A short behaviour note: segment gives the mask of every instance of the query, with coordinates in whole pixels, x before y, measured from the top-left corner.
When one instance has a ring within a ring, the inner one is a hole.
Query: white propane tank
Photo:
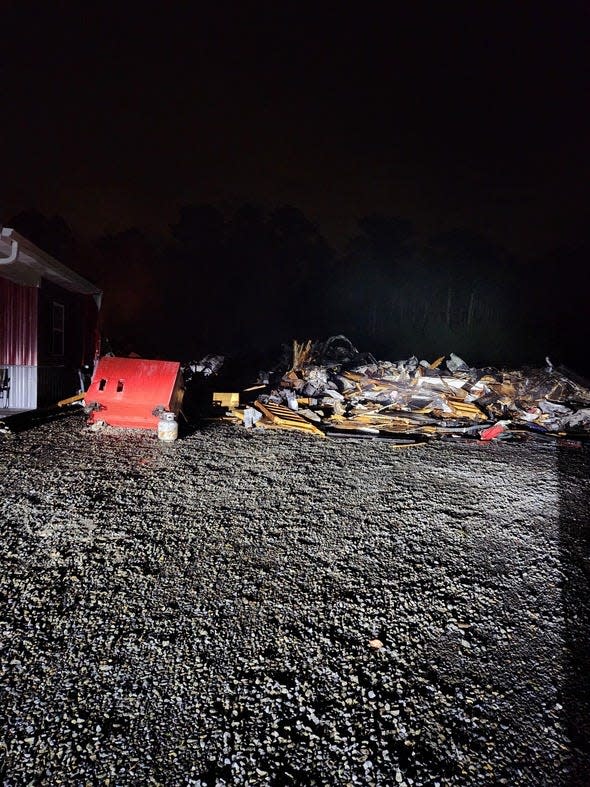
[[[178,436],[178,425],[174,413],[165,411],[160,414],[158,422],[158,438],[162,441],[170,442],[176,440]]]

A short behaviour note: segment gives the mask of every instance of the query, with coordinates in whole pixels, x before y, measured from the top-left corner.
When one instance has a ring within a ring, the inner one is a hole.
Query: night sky
[[[151,236],[167,237],[182,205],[213,204],[227,213],[248,202],[270,211],[288,203],[303,211],[338,253],[344,252],[362,217],[373,213],[409,220],[420,239],[460,227],[503,247],[532,272],[535,261],[564,246],[576,248],[588,243],[590,6],[586,4],[444,3],[364,4],[315,3],[189,3],[27,2],[3,2],[2,87],[2,176],[0,180],[0,223],[29,208],[64,219],[75,232],[88,240],[134,227]]]

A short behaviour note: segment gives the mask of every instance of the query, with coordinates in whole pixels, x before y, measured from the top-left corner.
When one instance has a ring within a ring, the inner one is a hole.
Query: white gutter
[[[11,253],[9,257],[0,258],[0,263],[18,262],[27,270],[36,274],[38,278],[34,284],[38,285],[41,278],[46,278],[63,287],[78,293],[92,295],[99,309],[101,305],[102,291],[93,284],[48,254],[10,227],[2,227],[0,231],[0,240],[11,241],[12,245]],[[5,276],[10,277],[8,269]]]
[[[7,257],[0,257],[0,265],[12,263],[16,261],[19,252],[19,248],[18,241],[13,239],[11,242],[11,254]],[[12,228],[2,228],[0,235],[3,238],[10,238],[12,234]]]

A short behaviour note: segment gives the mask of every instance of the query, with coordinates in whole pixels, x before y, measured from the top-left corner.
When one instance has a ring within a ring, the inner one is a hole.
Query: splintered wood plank
[[[335,430],[346,432],[348,431],[353,432],[358,432],[374,434],[379,434],[379,427],[371,425],[366,425],[359,423],[343,422],[341,423],[330,424],[330,427]]]
[[[87,392],[82,392],[62,400],[57,403],[57,406],[60,407],[66,406],[75,402],[80,401],[85,398]]]
[[[313,344],[312,340],[300,343],[295,340],[293,342],[293,349],[292,370],[301,368],[310,362],[313,350]]]
[[[471,403],[464,402],[459,400],[459,401],[448,398],[448,402],[454,413],[462,417],[466,417],[475,420],[488,420],[482,412],[477,406]]]
[[[268,403],[264,404],[258,401],[254,404],[263,414],[267,418],[274,424],[283,428],[297,429],[302,431],[306,431],[319,436],[325,436],[323,432],[299,414],[282,405],[272,404]]]
[[[367,379],[365,375],[360,373],[357,373],[349,371],[343,371],[342,376],[349,380],[356,382],[361,382]]]

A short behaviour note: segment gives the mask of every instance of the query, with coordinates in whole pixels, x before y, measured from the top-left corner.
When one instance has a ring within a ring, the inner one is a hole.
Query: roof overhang
[[[29,241],[11,228],[3,227],[0,231],[0,276],[18,284],[26,286],[39,286],[42,278],[46,279],[69,291],[93,296],[99,309],[101,304],[102,291],[95,285],[70,269]]]

